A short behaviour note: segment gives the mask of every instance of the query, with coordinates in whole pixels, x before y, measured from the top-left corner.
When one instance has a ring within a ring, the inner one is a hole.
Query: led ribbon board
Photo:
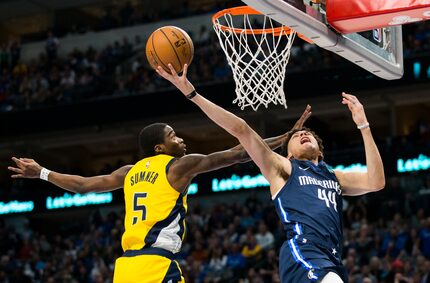
[[[423,170],[428,170],[430,167],[430,157],[427,156],[423,154],[418,154],[420,155],[416,158],[406,159],[398,159],[397,162],[397,172],[402,173],[407,172],[411,172]]]
[[[91,193],[82,195],[80,194],[76,194],[72,195],[66,192],[63,196],[53,197],[47,197],[46,202],[46,208],[49,210],[54,209],[58,209],[74,207],[79,207],[91,205],[95,205],[111,203],[113,199],[112,193],[109,192],[105,193]]]
[[[33,211],[34,207],[34,202],[32,201],[21,201],[13,200],[11,201],[6,203],[2,202],[0,202],[0,215],[4,215],[8,214],[17,213],[29,212]]]

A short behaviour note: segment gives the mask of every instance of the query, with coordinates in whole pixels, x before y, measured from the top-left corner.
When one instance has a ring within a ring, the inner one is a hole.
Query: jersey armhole
[[[166,166],[165,172],[167,177],[167,174],[171,166],[177,159],[178,158],[172,158],[168,163]]]
[[[284,190],[289,183],[290,183],[295,172],[294,159],[292,159],[291,161],[290,159],[291,165],[291,173],[288,178],[288,179],[283,186],[283,187],[278,190],[274,196],[272,196],[272,201],[274,201],[276,199],[280,192]]]
[[[188,187],[182,191],[181,189],[181,192],[177,190],[176,189],[172,184],[171,185],[168,179],[168,173],[171,166],[174,162],[178,160],[179,159],[175,157],[171,159],[166,166],[165,175],[166,173],[166,179],[170,186],[170,187],[183,196],[185,196],[186,195],[188,191]]]

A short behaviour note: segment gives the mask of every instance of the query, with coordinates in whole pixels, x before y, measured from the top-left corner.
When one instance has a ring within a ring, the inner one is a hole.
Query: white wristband
[[[370,125],[367,121],[367,123],[360,125],[357,126],[357,129],[362,130],[360,129],[364,129],[370,127]]]
[[[40,174],[40,179],[47,181],[48,181],[48,177],[51,171],[49,169],[43,168],[42,167]]]

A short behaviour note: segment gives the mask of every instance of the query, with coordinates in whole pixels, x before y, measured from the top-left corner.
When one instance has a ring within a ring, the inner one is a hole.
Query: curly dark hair
[[[303,128],[294,129],[287,132],[286,137],[281,146],[281,150],[280,154],[285,157],[288,156],[288,144],[290,140],[295,133],[299,131],[306,131],[312,134],[315,138],[318,144],[319,148],[321,152],[321,156],[319,156],[318,161],[322,161],[324,157],[323,152],[324,148],[322,139],[313,131],[310,129],[306,127],[301,127]]]

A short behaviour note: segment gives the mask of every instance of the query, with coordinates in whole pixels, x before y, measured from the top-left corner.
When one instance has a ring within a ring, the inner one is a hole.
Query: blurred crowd
[[[179,0],[174,2],[167,0],[161,0],[155,3],[149,0],[139,0],[137,1],[116,1],[108,3],[101,3],[102,6],[97,7],[101,17],[88,21],[75,21],[65,23],[61,18],[55,19],[52,28],[60,38],[71,34],[83,34],[89,31],[101,31],[143,24],[160,21],[187,17],[207,13],[214,13],[226,8],[243,5],[242,1],[234,0],[198,1],[194,0]],[[39,40],[43,40],[45,35],[40,33],[35,33],[24,36],[24,42]]]
[[[57,53],[59,43],[57,38],[49,32],[46,44],[46,52],[41,54],[37,59],[27,64],[20,62],[20,44],[16,40],[9,50],[0,54],[1,75],[0,80],[0,111],[4,112],[19,109],[27,109],[72,102],[95,97],[108,93],[107,91],[113,88],[112,78],[117,65],[133,55],[133,44],[125,37],[108,45],[103,50],[97,50],[90,46],[85,50],[75,49],[62,59]]]
[[[423,283],[430,282],[430,226],[429,195],[415,192],[430,192],[430,177],[423,175],[414,176],[416,189],[411,186],[409,181],[401,182],[399,176],[390,179],[385,190],[368,196],[345,199],[344,220],[344,240],[343,261],[348,270],[351,283]],[[285,238],[282,226],[269,199],[269,194],[250,192],[239,201],[228,203],[217,203],[204,207],[197,202],[191,202],[187,218],[187,235],[178,258],[186,281],[191,283],[238,282],[260,283],[279,282],[278,269],[278,252]],[[41,232],[42,228],[29,221],[18,231],[0,219],[0,283],[20,282],[81,283],[111,282],[115,259],[121,255],[120,239],[123,232],[123,213],[112,212],[104,217],[95,209],[85,222],[74,223],[74,219],[66,219],[65,224],[49,233]]]
[[[0,54],[0,68],[2,72],[0,79],[0,112],[4,112],[50,106],[109,96],[120,96],[153,92],[171,86],[168,82],[161,78],[149,67],[143,51],[141,39],[137,36],[132,43],[127,37],[116,41],[101,50],[97,50],[90,46],[85,50],[80,50],[76,48],[64,58],[58,57],[59,40],[50,32],[46,41],[46,51],[35,60],[27,64],[20,62],[20,41],[15,41]],[[196,82],[210,82],[231,79],[231,72],[223,56],[223,52],[215,40],[215,34],[212,33],[203,25],[198,35],[193,38],[196,50],[189,76]],[[204,58],[211,58],[210,63]],[[140,45],[140,49],[135,48]]]
[[[19,40],[12,41],[9,45],[3,45],[0,51],[0,112],[28,109],[68,103],[96,98],[101,98],[150,93],[171,86],[168,82],[160,78],[148,65],[142,47],[142,40],[136,37],[133,43],[127,38],[118,39],[101,50],[96,50],[90,46],[85,50],[76,49],[64,58],[60,58],[57,54],[58,48],[61,48],[60,40],[49,31],[46,41],[45,52],[28,64],[20,61],[21,45]],[[222,81],[232,81],[232,73],[215,33],[203,25],[197,34],[190,33],[195,45],[195,53],[189,76],[194,83],[201,84],[216,83]],[[334,69],[344,66],[349,63],[341,57],[300,40],[296,40],[296,44],[292,47],[288,70],[289,74],[300,72],[315,71],[316,65],[322,72],[326,69]],[[404,45],[405,57],[429,55],[430,49],[430,24],[428,21],[418,24],[404,26]]]

